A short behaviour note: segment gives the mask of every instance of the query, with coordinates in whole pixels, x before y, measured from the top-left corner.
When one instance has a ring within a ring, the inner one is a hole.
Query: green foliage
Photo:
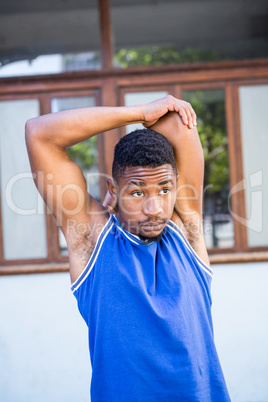
[[[69,148],[67,151],[71,159],[79,165],[83,170],[87,170],[91,167],[97,164],[97,159],[98,155],[97,148],[97,137],[95,136],[93,137],[92,137],[88,140],[77,144]]]
[[[173,46],[145,46],[134,49],[121,49],[116,52],[115,56],[115,60],[118,65],[124,68],[139,66],[152,66],[183,63],[190,63],[204,61],[213,61],[223,59],[222,55],[214,51],[201,49],[188,48],[184,50],[180,50]]]

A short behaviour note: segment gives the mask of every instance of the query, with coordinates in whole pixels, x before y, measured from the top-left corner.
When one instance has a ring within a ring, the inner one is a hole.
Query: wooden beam
[[[67,72],[56,74],[34,76],[14,77],[6,77],[0,78],[0,95],[5,97],[4,100],[12,99],[19,94],[27,96],[31,93],[39,93],[51,91],[82,90],[96,90],[100,88],[105,80],[113,78],[120,87],[126,86],[145,85],[155,85],[159,84],[164,85],[174,83],[188,85],[192,84],[194,89],[198,83],[198,86],[213,82],[217,84],[220,82],[235,81],[239,84],[246,79],[248,84],[253,85],[267,83],[268,75],[268,58],[264,59],[213,62],[205,63],[179,64],[160,66],[149,66],[133,67],[124,69],[120,68],[114,68],[111,70],[94,70]]]
[[[268,261],[268,251],[263,251],[265,252],[253,252],[239,253],[221,254],[213,255],[209,255],[210,263],[213,264],[226,264],[243,263],[264,262]]]
[[[0,266],[0,276],[5,275],[23,275],[28,274],[47,273],[64,272],[68,272],[69,270],[69,264],[67,263],[48,263],[44,264],[31,264],[19,266],[20,265],[4,266]]]
[[[236,121],[237,117],[234,112],[235,108],[234,88],[232,83],[228,83],[225,88],[225,100],[226,110],[226,126],[228,142],[229,166],[230,178],[229,176],[230,192],[235,186],[238,182],[242,180],[238,173],[238,164],[240,164],[240,157],[241,149],[238,145],[236,137],[237,137],[237,132]],[[234,230],[235,240],[235,246],[236,251],[242,250],[243,248],[242,240],[245,229],[237,219],[233,219]],[[241,197],[241,192],[235,192],[229,201],[231,201],[231,209],[237,216],[241,216],[241,204],[245,201]]]
[[[120,138],[120,130],[121,129],[117,128],[101,134],[102,135],[98,137],[102,140],[103,149],[102,162],[100,166],[100,173],[105,174],[107,178],[111,178],[112,172],[112,167],[114,151],[114,148]],[[104,106],[114,107],[118,106],[117,97],[117,89],[115,81],[113,78],[106,80],[102,88],[101,104]],[[104,180],[105,175],[101,180],[101,199],[103,200],[105,195],[107,191],[107,187],[106,180]]]
[[[101,49],[101,53],[102,69],[109,69],[113,67],[113,57],[112,34],[112,26],[111,21],[110,4],[110,0],[98,0],[99,15],[100,29]]]

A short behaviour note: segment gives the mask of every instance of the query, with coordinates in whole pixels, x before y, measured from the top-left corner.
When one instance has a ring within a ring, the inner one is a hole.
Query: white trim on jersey
[[[98,256],[102,246],[103,242],[113,226],[112,218],[111,215],[109,219],[106,223],[100,233],[97,240],[96,244],[90,257],[85,267],[79,276],[76,280],[72,285],[71,288],[72,292],[75,292],[85,280],[88,276],[92,269]]]
[[[169,221],[169,222],[167,225],[171,230],[177,234],[187,248],[194,256],[197,262],[202,269],[208,274],[212,277],[213,273],[213,271],[211,267],[209,266],[203,261],[201,259],[188,241],[185,236],[181,230],[173,221]]]

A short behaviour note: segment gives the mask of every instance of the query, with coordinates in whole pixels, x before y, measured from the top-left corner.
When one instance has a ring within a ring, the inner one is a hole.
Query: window
[[[268,232],[264,224],[268,219],[267,210],[268,198],[267,179],[268,171],[265,154],[267,147],[267,138],[264,120],[267,95],[267,85],[257,86],[239,86],[233,85],[231,89],[223,83],[219,89],[215,84],[208,89],[204,85],[181,85],[176,82],[170,82],[166,85],[138,86],[132,86],[122,89],[121,98],[126,106],[148,102],[170,93],[188,101],[193,105],[198,117],[198,130],[205,157],[205,168],[203,202],[203,226],[206,245],[211,254],[254,250],[264,250],[268,245]],[[136,128],[142,127],[142,125],[131,125],[126,128],[126,134]],[[235,100],[240,101],[240,110],[234,107]],[[241,138],[238,129],[241,120]],[[246,216],[244,212],[244,205],[246,209]],[[239,99],[234,96],[239,94]]]
[[[25,141],[25,123],[29,119],[40,115],[40,109],[44,109],[44,98],[34,99],[0,100],[0,116],[1,120],[0,135],[0,265],[5,265],[43,263],[53,261],[67,261],[67,248],[65,239],[61,232],[56,226],[56,222],[50,213],[47,214],[46,207],[33,182]],[[98,201],[100,197],[97,140],[96,137],[67,149],[70,157],[78,163],[82,169],[88,184],[88,190]],[[48,94],[45,99],[46,103],[51,99],[51,111],[55,112],[67,109],[96,106],[95,95],[83,96],[50,97]]]
[[[173,1],[141,2],[125,2],[124,6],[120,6],[117,1],[111,0],[111,7],[115,64],[124,67],[149,66],[229,60],[243,60],[267,57],[268,53],[267,40],[267,28],[268,24],[267,11],[262,1],[255,2],[253,7],[248,7],[248,2],[229,1],[227,7],[225,2]],[[127,32],[127,41],[123,33]]]
[[[225,115],[225,94],[223,89],[212,89],[210,90],[188,91],[183,91],[183,98],[191,103],[198,117],[198,130],[204,153],[205,163],[203,206],[203,211],[204,233],[206,245],[208,249],[217,248],[234,248],[234,230],[232,217],[229,210],[228,197],[230,189],[229,172],[228,145],[228,137],[226,132]]]
[[[126,106],[131,106],[151,102],[161,97],[168,95],[168,91],[150,91],[146,92],[140,92],[126,93],[125,96],[125,101],[124,101]],[[144,128],[142,124],[134,124],[126,126],[126,132],[127,134],[134,130]]]
[[[3,247],[3,258],[10,261],[15,260],[44,259],[47,257],[46,226],[44,207],[44,203],[38,193],[33,182],[24,138],[24,129],[26,120],[39,115],[39,103],[38,99],[29,99],[25,100],[20,100],[4,101],[0,102],[0,117],[1,121],[0,130],[1,194],[1,204]]]
[[[206,165],[204,184],[204,231],[206,244],[209,249],[234,248],[234,230],[232,217],[229,211],[228,204],[228,196],[230,187],[229,180],[228,139],[226,132],[225,115],[225,94],[223,89],[212,89],[210,90],[201,90],[183,91],[183,98],[191,103],[197,114],[198,118],[198,129],[204,152]],[[136,92],[126,92],[124,98],[127,106],[149,102],[168,94],[168,91],[160,91]],[[142,128],[142,125],[131,125],[126,127],[126,134],[137,128]]]
[[[98,164],[97,137],[93,137],[88,140],[75,145],[67,150],[71,159],[75,161],[80,166],[87,181],[88,187],[88,192],[98,200],[100,200],[100,193],[98,169]],[[53,98],[51,102],[51,113],[67,110],[79,108],[91,107],[95,106],[95,100],[94,96],[88,97],[71,97]],[[59,240],[60,253],[63,257],[68,255],[67,244],[60,228],[58,232]]]
[[[268,228],[267,224],[268,220],[268,161],[267,157],[268,143],[268,134],[266,121],[268,92],[268,85],[259,85],[255,86],[243,86],[239,87],[240,107],[241,133],[242,139],[242,151],[244,179],[241,184],[245,192],[246,216],[246,220],[239,217],[240,223],[246,230],[249,247],[259,247],[268,246]]]

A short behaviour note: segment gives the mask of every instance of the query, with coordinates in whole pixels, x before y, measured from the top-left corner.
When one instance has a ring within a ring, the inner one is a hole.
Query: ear
[[[110,214],[114,214],[118,212],[117,204],[117,200],[116,187],[113,181],[109,179],[107,179],[107,183],[108,189],[107,193],[103,202],[103,206],[107,209]]]
[[[111,197],[115,200],[117,199],[117,194],[116,187],[113,180],[111,179],[107,179],[107,183],[108,191]]]

